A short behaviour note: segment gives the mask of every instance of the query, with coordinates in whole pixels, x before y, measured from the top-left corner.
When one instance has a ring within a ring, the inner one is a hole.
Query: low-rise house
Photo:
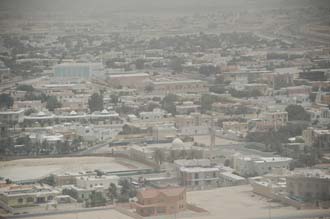
[[[165,111],[157,108],[152,111],[150,112],[143,112],[139,113],[139,117],[140,119],[145,121],[146,120],[158,120],[163,118],[168,114]]]
[[[162,81],[152,81],[150,84],[153,88],[151,92],[150,93],[154,95],[165,95],[170,93],[174,94],[181,93],[204,93],[208,92],[209,88],[208,90],[207,82],[199,80],[175,80],[168,81],[164,80]]]
[[[222,187],[235,186],[247,184],[247,180],[243,177],[237,175],[230,172],[220,172],[219,175],[218,185]]]
[[[176,110],[177,114],[187,114],[200,112],[200,105],[194,104],[194,103],[190,101],[186,101],[185,103],[184,101],[182,105],[176,105]]]
[[[15,125],[22,123],[24,120],[24,110],[17,110],[15,111],[10,110],[6,111],[0,111],[0,122],[14,126]]]
[[[153,141],[158,142],[173,140],[177,135],[177,129],[172,125],[161,125],[163,126],[158,125],[158,126],[153,127],[152,131]]]
[[[275,130],[279,129],[279,128],[287,125],[288,119],[288,113],[285,111],[281,112],[279,111],[277,112],[264,112],[261,114],[260,115],[258,119],[251,120],[250,123],[253,127],[254,126],[256,131],[264,131]]]
[[[330,130],[320,129],[318,129],[310,127],[303,131],[303,138],[305,142],[306,145],[312,146],[322,151],[329,151],[330,149]]]
[[[218,186],[219,176],[219,168],[215,167],[181,167],[179,171],[180,171],[180,177],[179,179],[180,185],[188,187],[195,189],[202,189],[213,188]]]
[[[247,156],[243,156],[239,154],[233,155],[233,159],[232,163],[236,173],[241,176],[247,177],[264,175],[270,172],[274,169],[279,169],[277,168],[285,169],[289,169],[289,164],[291,163],[292,159],[293,158],[283,157],[267,157]]]
[[[49,202],[52,202],[56,196],[60,194],[60,192],[47,185],[40,185],[36,184],[34,185],[14,185],[0,189],[0,200],[8,206],[11,207],[22,207],[33,206]]]
[[[82,188],[90,189],[94,188],[103,189],[107,189],[109,188],[111,183],[113,183],[116,185],[118,185],[119,179],[119,177],[115,175],[107,175],[97,176],[93,175],[95,176],[81,176],[76,178],[76,183],[77,187]]]
[[[136,211],[138,214],[144,217],[150,216],[161,215],[172,215],[180,212],[185,210],[187,205],[186,200],[186,189],[182,187],[176,188],[153,189],[149,189],[138,191],[137,196],[138,201],[135,203]]]
[[[309,202],[310,201],[317,201],[315,200],[324,201],[330,201],[330,175],[322,171],[315,169],[307,170],[296,171],[291,175],[286,177],[287,187],[287,191],[290,197],[296,200],[301,200]]]
[[[175,118],[175,125],[176,127],[182,135],[204,135],[209,134],[212,121],[212,117],[208,115],[197,113],[192,113],[189,115],[177,115]]]

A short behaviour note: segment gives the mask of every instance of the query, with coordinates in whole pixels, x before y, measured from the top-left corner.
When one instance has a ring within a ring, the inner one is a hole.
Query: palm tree
[[[165,156],[164,151],[160,149],[156,149],[154,153],[154,159],[157,164],[161,165],[164,160],[165,160]]]
[[[113,183],[111,183],[108,189],[108,195],[110,198],[112,203],[114,203],[114,202],[118,195],[117,192],[117,188],[115,184]]]

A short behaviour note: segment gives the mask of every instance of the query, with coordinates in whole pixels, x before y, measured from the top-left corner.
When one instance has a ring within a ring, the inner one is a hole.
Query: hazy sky
[[[61,12],[65,11],[74,13],[76,11],[83,11],[97,13],[102,13],[114,11],[152,11],[181,10],[203,10],[214,9],[239,8],[244,9],[247,7],[263,7],[268,6],[285,8],[286,6],[293,5],[299,6],[308,3],[311,5],[316,5],[322,3],[323,7],[330,5],[330,0],[0,0],[0,8],[4,10],[11,9],[11,11],[22,13],[22,12],[41,11],[39,12],[48,11],[56,11]]]

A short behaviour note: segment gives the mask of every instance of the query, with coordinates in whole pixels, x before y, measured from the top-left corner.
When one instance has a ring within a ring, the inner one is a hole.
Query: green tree
[[[298,105],[288,105],[285,110],[288,112],[288,118],[290,121],[295,120],[311,121],[310,120],[310,115],[302,106]]]
[[[148,84],[145,88],[145,92],[150,93],[154,90],[154,86],[152,84]]]
[[[113,183],[111,183],[108,189],[108,195],[112,203],[114,203],[115,200],[118,196],[117,186]]]
[[[34,87],[31,85],[22,84],[17,86],[16,90],[22,91],[33,92],[34,91]]]
[[[137,59],[135,62],[136,69],[140,70],[144,69],[145,60],[143,59]]]
[[[165,154],[163,150],[161,149],[157,149],[154,151],[154,155],[153,156],[156,163],[160,165],[164,162],[165,158]]]
[[[172,57],[169,64],[169,68],[173,70],[175,72],[181,73],[183,70],[184,59],[180,57],[175,57],[177,56],[173,57]]]
[[[130,200],[128,199],[136,196],[136,190],[132,185],[127,178],[124,178],[119,181],[119,185],[121,186],[120,195],[118,197],[118,201],[121,202],[127,202]]]
[[[89,107],[90,111],[90,112],[99,111],[103,110],[104,106],[103,100],[103,96],[98,93],[93,93],[89,99],[88,102]]]
[[[218,98],[216,96],[208,94],[203,94],[201,97],[201,111],[204,112],[211,110],[212,106],[212,104],[218,101]]]
[[[161,105],[162,103],[162,108],[173,115],[177,114],[176,113],[176,106],[175,102],[177,101],[177,96],[174,94],[167,94],[163,99]]]
[[[46,103],[46,107],[49,111],[53,111],[57,108],[60,108],[62,105],[57,99],[55,96],[49,96],[47,99]]]
[[[102,192],[94,191],[93,191],[90,196],[89,199],[88,203],[87,201],[87,206],[90,207],[104,206],[106,204],[106,200],[103,196]]]
[[[4,108],[8,109],[12,107],[14,102],[13,98],[8,94],[4,93],[0,94],[0,108]]]
[[[116,105],[117,105],[117,104],[119,101],[119,96],[115,94],[111,94],[110,96],[111,100],[112,103]]]

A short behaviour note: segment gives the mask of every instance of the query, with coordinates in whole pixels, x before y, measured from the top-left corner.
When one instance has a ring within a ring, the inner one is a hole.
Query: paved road
[[[45,212],[36,213],[28,214],[17,215],[11,216],[7,216],[8,219],[21,218],[30,218],[43,216],[52,215],[58,215],[72,213],[91,212],[96,211],[100,211],[114,209],[114,206],[112,205],[103,207],[87,208],[82,208],[70,210],[57,210]]]
[[[268,218],[275,219],[311,219],[315,218],[322,219],[326,219],[330,218],[330,212],[320,212],[322,213],[318,212],[313,212],[309,213],[306,213],[293,215],[283,216],[275,216],[259,218],[252,218],[255,219],[270,219]]]

